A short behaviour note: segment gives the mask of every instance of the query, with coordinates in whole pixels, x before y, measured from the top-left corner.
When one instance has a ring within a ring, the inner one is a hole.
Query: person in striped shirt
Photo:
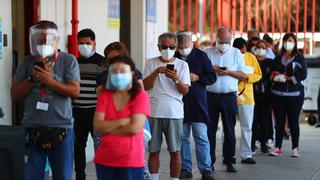
[[[74,149],[75,163],[76,180],[84,180],[86,176],[85,172],[86,164],[86,159],[85,150],[88,136],[90,131],[91,136],[95,137],[93,130],[93,119],[96,106],[97,97],[95,89],[96,87],[96,80],[97,76],[100,72],[101,68],[101,62],[103,61],[103,57],[95,51],[96,45],[94,32],[90,29],[83,29],[77,34],[78,42],[78,48],[80,55],[78,58],[78,62],[79,64],[81,81],[80,82],[80,96],[74,100],[73,105],[73,113],[75,121],[74,123],[75,141]]]

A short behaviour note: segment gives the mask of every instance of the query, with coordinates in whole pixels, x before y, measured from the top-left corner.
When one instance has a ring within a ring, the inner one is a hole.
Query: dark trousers
[[[98,164],[96,164],[97,179],[100,180],[144,180],[143,174],[144,172],[144,167],[140,168],[130,168],[112,167],[106,166]]]
[[[208,136],[210,143],[210,152],[212,164],[214,164],[216,160],[216,153],[215,155],[216,147],[216,135],[220,113],[221,113],[224,135],[225,135],[223,145],[223,157],[227,164],[228,165],[236,163],[235,155],[235,151],[236,141],[235,133],[236,117],[238,110],[236,95],[222,95],[208,92],[208,105],[210,120],[208,128]]]
[[[255,141],[258,140],[261,142],[261,145],[265,146],[266,142],[269,137],[270,127],[272,130],[272,121],[270,104],[268,98],[271,98],[268,96],[261,96],[263,97],[259,97],[255,98],[254,116],[253,121],[252,134],[252,138],[251,145],[252,151],[255,151]]]
[[[273,95],[273,109],[275,114],[276,120],[276,143],[275,147],[281,149],[284,133],[284,128],[286,119],[286,115],[288,119],[288,122],[291,134],[292,144],[292,149],[299,147],[299,138],[300,132],[299,121],[300,113],[304,100],[304,93],[302,90],[300,96],[295,96],[291,97],[287,96],[283,96]]]
[[[95,109],[96,108],[73,108],[74,124],[75,139],[74,150],[76,179],[79,180],[85,179],[86,175],[85,173],[86,163],[86,156],[85,151],[87,140],[89,133],[90,132],[93,138],[93,120]]]

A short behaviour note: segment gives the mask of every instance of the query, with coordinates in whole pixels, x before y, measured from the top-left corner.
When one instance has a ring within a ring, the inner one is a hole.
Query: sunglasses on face
[[[162,50],[170,48],[168,49],[173,50],[177,47],[175,46],[169,46],[163,45],[159,45],[161,49],[164,49]]]

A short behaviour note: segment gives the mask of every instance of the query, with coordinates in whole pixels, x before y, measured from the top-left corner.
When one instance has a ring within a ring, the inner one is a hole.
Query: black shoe
[[[226,171],[228,172],[232,172],[233,173],[237,172],[237,171],[233,164],[229,165],[227,165]]]
[[[76,174],[76,178],[74,179],[79,180],[85,180],[86,179],[86,175],[85,172],[77,172]]]
[[[268,147],[266,145],[261,147],[261,152],[264,154],[268,154],[269,152]]]
[[[319,128],[320,128],[320,123],[319,123],[314,127]]]
[[[191,178],[193,177],[192,173],[186,170],[187,169],[182,169],[180,173],[180,177],[178,178],[182,179]]]
[[[227,164],[225,159],[223,159],[222,162],[222,164],[226,165]]]
[[[241,163],[244,164],[256,164],[256,161],[254,159],[250,158],[248,158],[241,160]]]
[[[204,172],[203,170],[202,176],[202,180],[214,180],[213,173],[211,171],[207,170],[205,170]]]
[[[214,165],[211,165],[212,174],[215,170]]]

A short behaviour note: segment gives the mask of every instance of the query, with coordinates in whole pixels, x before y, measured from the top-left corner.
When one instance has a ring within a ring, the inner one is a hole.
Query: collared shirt
[[[52,88],[48,87],[45,88],[45,96],[41,98],[42,84],[40,81],[36,80],[33,87],[30,91],[24,98],[24,105],[25,109],[23,118],[22,123],[24,127],[50,127],[73,128],[73,120],[71,98],[60,94]],[[73,55],[60,51],[60,54],[54,66],[51,68],[52,78],[61,83],[65,83],[69,80],[72,80],[80,82],[80,76],[79,67],[78,63],[76,59]],[[35,60],[33,56],[29,55],[22,60],[18,66],[15,76],[14,81],[18,82],[26,79],[27,77],[32,75],[32,69],[33,69]],[[44,101],[48,103],[49,107],[47,111],[38,110],[36,107],[37,102]]]
[[[233,71],[240,71],[245,73],[247,68],[242,54],[241,53],[238,49],[231,47],[223,54],[221,54],[217,48],[213,47],[214,48],[210,48],[205,51],[207,54],[213,66],[214,65],[218,65],[221,67],[225,67],[230,70]],[[225,75],[227,76],[221,76],[217,74],[217,80],[213,85],[207,86],[207,90],[210,92],[215,93],[225,93],[236,92],[238,89],[238,79],[235,78],[231,76]]]

